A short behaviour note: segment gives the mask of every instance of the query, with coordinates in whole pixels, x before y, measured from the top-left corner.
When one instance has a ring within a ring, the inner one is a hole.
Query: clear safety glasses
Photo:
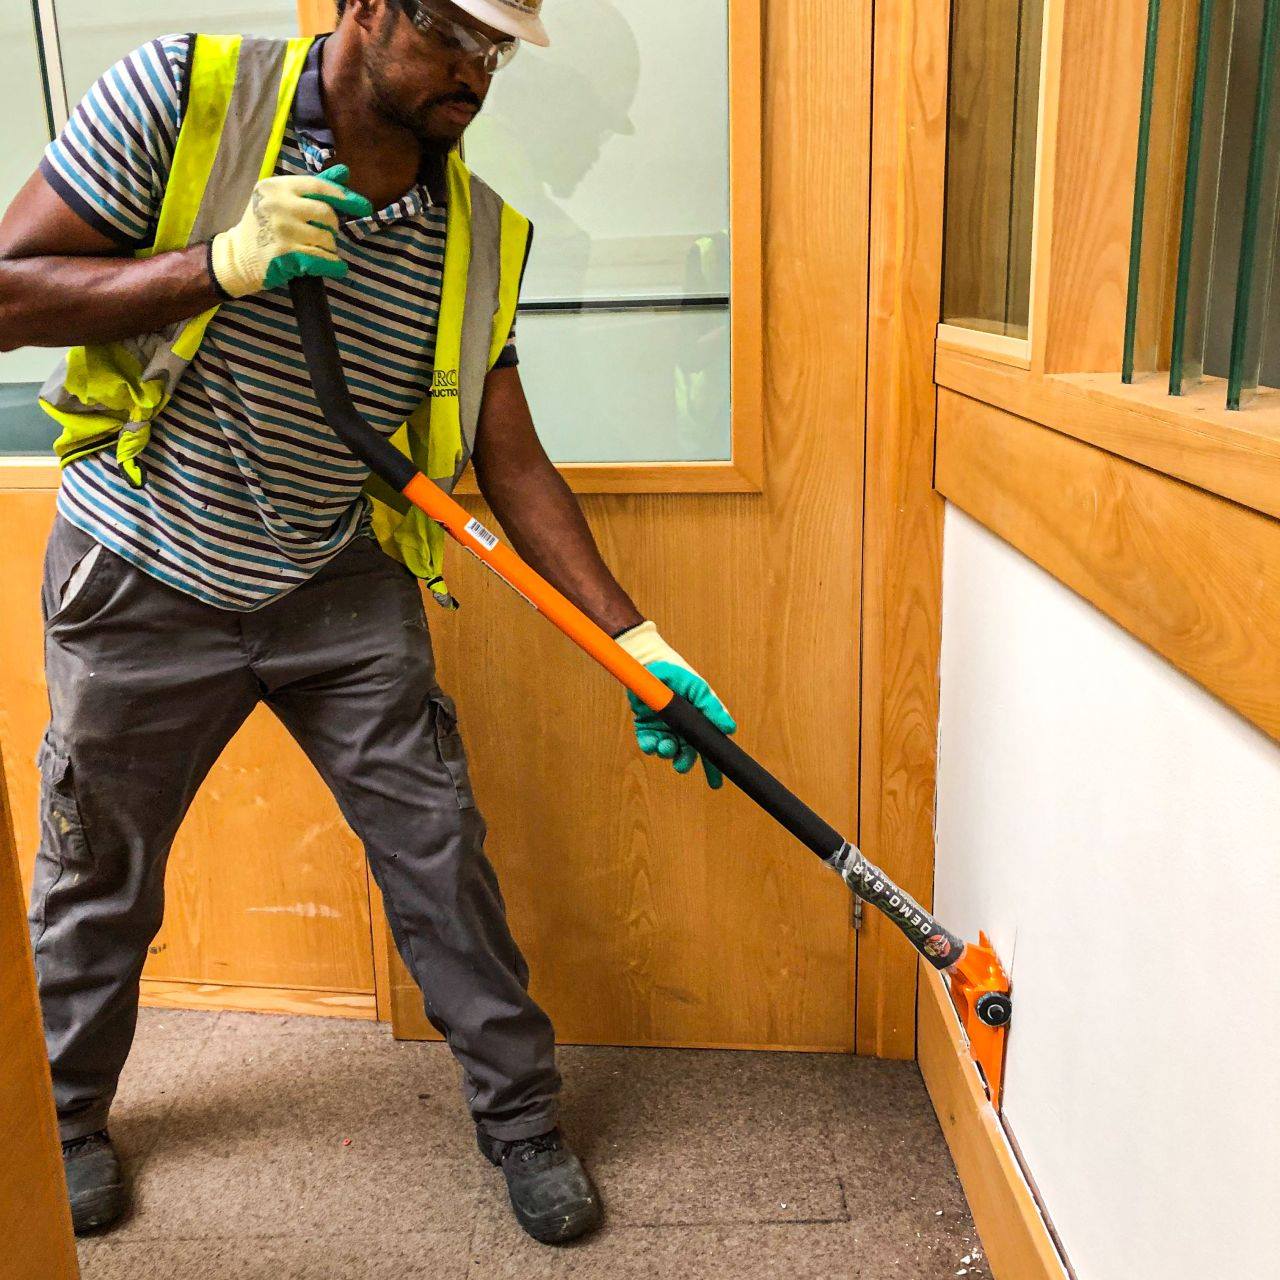
[[[447,54],[452,56],[480,62],[486,72],[491,76],[510,63],[519,48],[519,40],[511,38],[494,42],[481,34],[428,7],[422,0],[407,7],[413,25]]]

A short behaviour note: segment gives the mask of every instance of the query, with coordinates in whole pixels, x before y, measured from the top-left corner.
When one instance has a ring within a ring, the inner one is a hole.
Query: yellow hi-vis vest
[[[530,223],[469,171],[455,151],[446,165],[448,221],[432,383],[427,396],[391,441],[446,491],[454,488],[472,454],[486,377],[504,347],[513,322],[531,234]],[[137,252],[140,258],[205,242],[240,221],[256,183],[274,172],[289,115],[312,41],[198,35],[193,42],[188,98],[153,244]],[[219,308],[215,307],[194,318],[129,340],[72,349],[42,389],[39,403],[63,428],[54,448],[62,467],[113,446],[123,472],[137,488],[145,484],[145,453],[152,421],[164,410]],[[374,527],[383,549],[427,582],[439,603],[453,605],[442,578],[444,535],[440,527],[374,477],[365,488],[374,506]]]

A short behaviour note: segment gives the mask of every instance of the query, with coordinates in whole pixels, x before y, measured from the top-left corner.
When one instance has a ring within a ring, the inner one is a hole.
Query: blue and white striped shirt
[[[306,581],[352,539],[367,509],[360,492],[368,473],[324,425],[307,376],[289,293],[278,289],[223,304],[167,408],[156,419],[145,454],[147,487],[133,490],[109,450],[66,468],[58,508],[69,521],[143,571],[218,608],[252,611]],[[367,420],[389,435],[427,394],[434,354],[446,231],[446,212],[421,184],[369,218],[344,221],[338,248],[350,272],[327,287],[344,365],[354,399]],[[80,216],[130,250],[149,244],[157,222],[181,120],[191,37],[168,35],[132,53],[99,79],[46,153],[41,168],[46,180]],[[333,137],[324,122],[319,77],[323,41],[317,41],[303,75],[275,173],[315,174],[334,162]],[[499,363],[515,363],[513,340]]]

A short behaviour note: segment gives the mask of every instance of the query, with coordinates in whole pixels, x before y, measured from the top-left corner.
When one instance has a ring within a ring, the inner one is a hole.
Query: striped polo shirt
[[[71,465],[63,473],[58,509],[69,521],[139,569],[215,607],[245,612],[260,607],[308,580],[356,536],[368,509],[360,491],[369,473],[324,424],[307,375],[289,292],[284,287],[223,304],[165,410],[156,419],[145,455],[147,484],[132,488],[109,450]],[[434,355],[446,232],[446,212],[421,182],[394,203],[366,218],[343,220],[337,249],[350,268],[344,280],[327,283],[337,336],[354,401],[367,420],[386,435],[393,433],[428,392]],[[45,179],[79,215],[129,251],[148,245],[154,235],[182,117],[192,36],[160,37],[123,59],[94,85],[40,165]],[[334,163],[334,139],[324,120],[320,72],[324,41],[315,42],[298,90],[275,174],[315,174]],[[514,336],[498,363],[515,364]]]

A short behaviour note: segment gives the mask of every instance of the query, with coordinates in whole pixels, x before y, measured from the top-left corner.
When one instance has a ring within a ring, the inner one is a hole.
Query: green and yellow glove
[[[736,723],[706,681],[661,638],[653,621],[647,621],[617,637],[618,644],[672,690],[689,701],[723,732],[730,735],[736,732]],[[687,774],[699,758],[696,750],[673,732],[659,716],[648,708],[635,694],[628,692],[635,719],[634,726],[639,747],[645,754],[671,760],[677,773]],[[708,783],[714,790],[723,786],[723,775],[704,758],[703,763]]]
[[[343,277],[348,265],[338,256],[336,240],[340,213],[349,217],[368,217],[373,211],[369,200],[343,186],[350,174],[346,165],[335,165],[318,175],[277,176],[258,181],[240,224],[216,236],[211,243],[210,266],[216,282],[227,295],[236,298],[279,287],[300,276]]]

